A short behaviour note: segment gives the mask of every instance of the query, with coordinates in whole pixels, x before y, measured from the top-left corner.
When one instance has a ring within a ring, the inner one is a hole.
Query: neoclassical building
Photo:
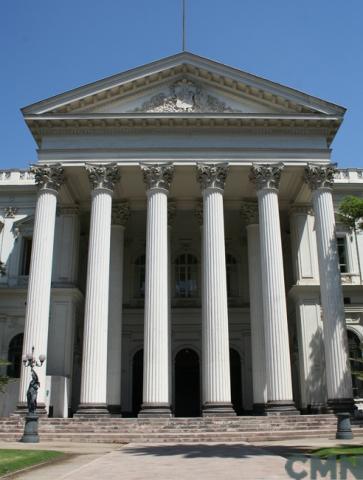
[[[362,387],[350,371],[349,357],[360,357],[363,334],[363,301],[362,278],[363,236],[345,229],[335,214],[340,201],[346,194],[362,195],[363,169],[338,170],[331,162],[331,144],[346,112],[343,107],[189,53],[181,53],[30,105],[21,111],[37,144],[38,162],[27,171],[6,170],[0,173],[1,266],[0,289],[0,355],[12,361],[7,373],[17,379],[0,398],[0,416],[25,410],[29,373],[20,360],[31,351],[48,356],[38,371],[40,382],[38,407],[53,416],[121,414],[125,416],[176,416],[315,413],[352,409],[354,400],[359,403]]]

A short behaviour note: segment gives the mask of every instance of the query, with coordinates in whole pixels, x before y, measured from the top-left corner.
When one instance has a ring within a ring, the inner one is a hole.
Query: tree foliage
[[[349,228],[353,230],[359,229],[363,229],[363,198],[355,196],[346,196],[343,200],[339,207],[339,218],[341,222]]]

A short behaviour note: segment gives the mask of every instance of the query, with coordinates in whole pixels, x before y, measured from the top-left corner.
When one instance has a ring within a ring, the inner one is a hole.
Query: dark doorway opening
[[[175,416],[180,417],[191,417],[200,416],[200,371],[198,354],[193,349],[184,349],[179,351],[175,359]]]
[[[143,350],[141,349],[135,353],[133,358],[132,375],[132,412],[133,416],[137,416],[141,408],[143,392]]]
[[[242,388],[241,365],[241,359],[239,354],[235,349],[230,349],[230,366],[231,388],[231,398],[233,407],[237,415],[241,415],[243,411],[242,398]]]

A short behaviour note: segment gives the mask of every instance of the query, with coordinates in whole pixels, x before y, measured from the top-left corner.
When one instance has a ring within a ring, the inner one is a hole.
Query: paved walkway
[[[44,443],[33,446],[25,446],[21,448],[30,448],[57,449],[73,454],[65,460],[13,476],[12,478],[20,480],[91,480],[95,479],[108,480],[120,479],[127,480],[227,480],[269,480],[292,479],[285,469],[287,457],[312,447],[329,446],[337,444],[335,440],[321,439],[306,439],[297,441],[275,442],[266,442],[262,445],[254,445],[243,443],[219,444],[214,443],[192,444],[132,444],[122,447],[114,445],[96,444],[72,444]],[[19,448],[19,444],[7,444],[1,443],[0,447]],[[362,444],[362,437],[345,443]],[[300,471],[306,466],[299,464],[295,470]],[[348,475],[348,478],[356,478]]]

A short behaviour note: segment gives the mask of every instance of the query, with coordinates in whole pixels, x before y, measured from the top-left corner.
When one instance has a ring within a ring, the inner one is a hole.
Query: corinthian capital
[[[115,162],[110,164],[102,165],[86,165],[85,167],[88,174],[89,179],[92,190],[103,188],[108,190],[113,191],[116,183],[120,180],[120,174]]]
[[[174,168],[173,163],[166,163],[162,164],[140,164],[143,175],[143,179],[147,189],[160,188],[167,190],[169,190],[173,178]]]
[[[316,164],[310,163],[305,168],[305,182],[310,186],[311,190],[315,190],[319,188],[332,188],[334,183],[334,176],[337,170],[336,168],[336,164],[327,165],[327,166]]]
[[[130,214],[130,210],[129,203],[126,201],[121,201],[123,202],[115,203],[112,207],[112,224],[114,225],[118,225],[125,226],[128,220]]]
[[[44,165],[38,166],[34,165],[30,167],[30,172],[34,174],[35,181],[39,189],[39,190],[50,189],[58,192],[60,188],[64,181],[64,168],[59,164],[52,165]]]
[[[258,206],[257,202],[253,201],[243,201],[241,207],[241,216],[243,221],[246,225],[257,224],[259,223],[259,215]]]
[[[278,190],[281,176],[282,169],[284,167],[282,163],[275,164],[253,164],[250,171],[249,177],[250,181],[254,183],[257,190],[268,188],[272,188]]]
[[[217,163],[213,164],[205,163],[197,163],[197,180],[200,185],[202,190],[209,188],[218,188],[223,190],[225,183],[228,171],[228,163]]]

